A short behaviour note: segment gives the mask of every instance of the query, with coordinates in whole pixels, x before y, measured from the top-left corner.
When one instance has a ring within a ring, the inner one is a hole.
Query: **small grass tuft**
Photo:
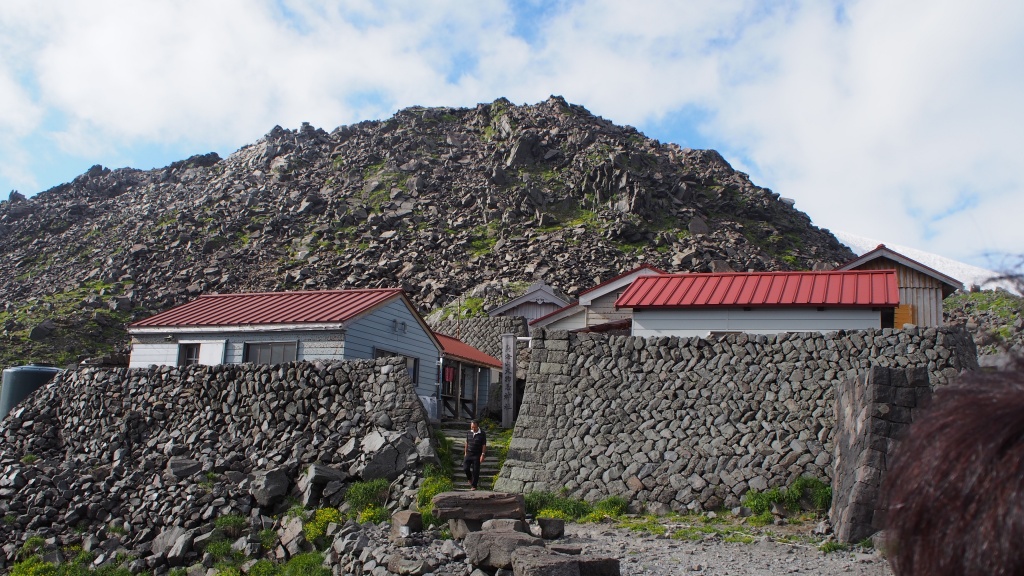
[[[834,540],[829,540],[822,543],[819,547],[820,550],[826,554],[834,552],[839,552],[846,551],[849,549],[848,545],[839,542]]]
[[[331,576],[331,570],[323,565],[324,557],[321,553],[309,552],[293,556],[282,568],[280,572],[281,576]]]
[[[230,538],[238,538],[243,534],[248,526],[248,521],[246,517],[234,514],[218,517],[214,523],[215,527],[221,530],[224,534]]]
[[[367,523],[378,524],[390,521],[390,515],[386,508],[375,504],[371,504],[365,508],[359,513],[358,520],[359,523]]]
[[[303,529],[306,537],[309,542],[318,543],[326,535],[326,531],[329,524],[333,523],[337,524],[341,523],[342,517],[341,513],[335,508],[329,507],[325,507],[316,510],[310,520],[304,524]]]
[[[363,481],[354,483],[349,487],[345,497],[346,501],[357,516],[370,506],[376,506],[383,507],[387,500],[389,495],[389,486],[386,479],[381,478],[370,481]]]

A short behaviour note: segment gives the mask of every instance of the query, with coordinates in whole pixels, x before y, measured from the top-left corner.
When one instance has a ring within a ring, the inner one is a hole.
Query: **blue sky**
[[[497,1],[155,0],[5,0],[0,6],[0,200],[13,188],[30,195],[72,179],[92,166],[151,168],[212,150],[225,156],[279,125],[296,129],[304,120],[324,129],[389,115],[406,106],[471,106],[504,96],[517,103],[536,103],[555,93],[616,123],[633,125],[652,138],[696,148],[715,148],[756,182],[790,198],[820,226],[926,250],[978,265],[989,265],[988,253],[1024,252],[1024,177],[1020,167],[1024,151],[1024,3],[983,1],[709,1],[649,0]]]

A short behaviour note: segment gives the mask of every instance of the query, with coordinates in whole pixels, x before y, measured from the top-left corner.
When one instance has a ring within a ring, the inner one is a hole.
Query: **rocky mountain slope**
[[[383,121],[368,121],[327,132],[305,124],[295,132],[276,127],[264,137],[222,160],[215,154],[200,155],[154,170],[92,168],[74,180],[28,198],[15,192],[0,207],[0,363],[7,365],[35,361],[65,363],[122,349],[127,342],[124,324],[204,293],[329,288],[402,286],[424,312],[453,303],[458,295],[476,296],[486,305],[506,299],[515,288],[541,278],[569,295],[645,261],[671,271],[802,269],[845,262],[854,254],[779,195],[757,186],[714,151],[685,149],[648,138],[633,128],[616,125],[556,96],[535,105],[517,106],[504,99],[470,108],[408,108]]]

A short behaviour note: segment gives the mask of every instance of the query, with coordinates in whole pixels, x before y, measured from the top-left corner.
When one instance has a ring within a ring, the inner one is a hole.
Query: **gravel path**
[[[721,538],[713,536],[699,542],[691,542],[592,524],[568,524],[563,542],[582,545],[586,554],[614,556],[620,559],[622,575],[676,575],[680,574],[765,576],[781,574],[836,574],[866,576],[893,576],[886,560],[876,553],[844,552],[823,553],[814,544],[797,544],[775,541],[769,536],[760,536],[752,543],[724,542]]]

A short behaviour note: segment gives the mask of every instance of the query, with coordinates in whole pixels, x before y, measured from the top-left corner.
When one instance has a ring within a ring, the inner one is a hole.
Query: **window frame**
[[[191,342],[186,343],[178,343],[178,353],[177,366],[184,366],[197,365],[199,364],[201,349],[201,343]]]
[[[290,340],[288,341],[270,341],[264,342],[260,341],[250,342],[245,342],[243,346],[243,362],[264,365],[275,365],[297,361],[298,357],[298,340]],[[263,353],[266,353],[268,357],[264,358]],[[268,361],[260,361],[264,359]]]

